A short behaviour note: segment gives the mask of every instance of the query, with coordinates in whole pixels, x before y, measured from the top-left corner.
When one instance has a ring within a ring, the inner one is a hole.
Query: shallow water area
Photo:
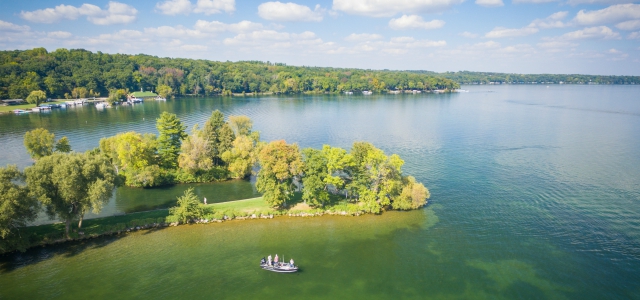
[[[26,116],[0,116],[0,144],[9,149],[0,158],[0,164],[13,163],[23,167],[30,163],[21,143],[25,131],[44,125],[58,137],[68,136],[74,149],[83,150],[95,147],[101,137],[129,130],[155,133],[155,119],[163,109],[177,114],[188,126],[204,122],[215,108],[229,114],[249,115],[265,140],[284,139],[304,147],[321,147],[323,143],[348,148],[353,141],[369,141],[389,153],[397,153],[405,160],[404,173],[414,176],[430,189],[432,197],[427,208],[409,212],[393,212],[357,217],[281,218],[174,227],[88,241],[59,247],[41,248],[0,258],[0,298],[146,298],[249,298],[454,299],[640,299],[640,167],[640,86],[465,86],[469,93],[405,95],[187,98],[101,111],[91,107]],[[179,185],[165,190],[117,190],[111,203],[114,213],[167,205],[168,194],[181,192]],[[257,267],[261,257],[274,253],[294,258],[303,270],[296,274],[275,274]],[[255,193],[249,182],[229,183],[227,195]],[[224,199],[214,185],[196,186],[207,199]]]

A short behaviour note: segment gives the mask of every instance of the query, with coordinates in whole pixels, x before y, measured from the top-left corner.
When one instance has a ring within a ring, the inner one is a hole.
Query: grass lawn
[[[214,211],[221,210],[234,210],[240,212],[248,213],[253,212],[262,212],[273,211],[273,209],[266,204],[262,197],[259,197],[250,199],[225,202],[215,203],[207,205],[213,208]]]

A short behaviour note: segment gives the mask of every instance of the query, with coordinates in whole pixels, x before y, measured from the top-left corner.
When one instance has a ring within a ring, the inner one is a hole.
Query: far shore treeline
[[[424,206],[430,195],[428,189],[413,177],[402,174],[403,160],[396,154],[388,155],[368,142],[354,142],[350,151],[325,144],[321,149],[307,148],[300,150],[297,144],[289,144],[282,140],[262,142],[258,132],[253,130],[253,122],[248,116],[229,116],[226,121],[222,113],[216,109],[201,129],[196,123],[188,135],[185,127],[175,114],[163,112],[157,120],[158,135],[126,132],[101,139],[98,147],[83,153],[73,152],[66,136],[56,140],[54,135],[41,127],[28,132],[24,136],[25,148],[36,162],[22,171],[11,165],[0,169],[0,252],[26,248],[30,244],[26,235],[21,235],[21,230],[43,209],[51,218],[63,221],[68,239],[71,222],[77,222],[81,229],[84,214],[90,211],[98,213],[109,200],[114,187],[123,184],[134,187],[148,188],[180,183],[211,182],[247,177],[258,169],[256,186],[268,206],[277,209],[287,209],[296,201],[302,201],[310,207],[325,210],[335,205],[356,213],[378,213],[387,209],[409,210]],[[169,222],[186,223],[215,215],[211,208],[203,206],[190,189],[184,196],[178,199],[178,206],[170,210]]]
[[[141,54],[136,55],[96,53],[81,49],[58,49],[49,53],[44,47],[28,50],[0,51],[0,99],[25,99],[32,91],[44,91],[49,98],[81,98],[97,96],[106,97],[119,90],[138,91],[154,91],[164,96],[203,95],[229,95],[233,93],[274,93],[278,94],[317,93],[332,93],[346,91],[360,91],[367,90],[377,92],[392,90],[416,89],[420,90],[453,89],[460,88],[457,83],[448,79],[427,74],[419,74],[410,72],[314,67],[295,67],[282,64],[256,61],[222,62],[203,60],[175,58],[162,58]]]

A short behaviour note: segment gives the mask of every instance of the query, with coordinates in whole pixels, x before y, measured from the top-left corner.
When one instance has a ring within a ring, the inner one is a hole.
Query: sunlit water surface
[[[188,126],[204,122],[215,108],[227,114],[249,115],[265,140],[284,139],[304,147],[321,147],[324,143],[347,148],[355,141],[368,141],[390,153],[397,153],[405,160],[404,173],[413,175],[430,189],[433,198],[425,209],[361,217],[281,218],[257,221],[238,221],[209,225],[191,225],[100,239],[58,247],[41,248],[0,258],[0,299],[105,299],[110,298],[147,299],[205,298],[328,299],[426,299],[625,299],[640,298],[640,112],[640,87],[632,86],[467,86],[468,93],[433,95],[314,96],[223,98],[191,98],[97,111],[94,107],[73,108],[42,114],[0,116],[0,166],[10,163],[25,167],[31,163],[21,143],[25,131],[44,126],[59,137],[68,136],[75,151],[96,147],[100,138],[131,130],[156,133],[155,120],[162,111],[175,112]],[[169,206],[188,185],[153,190],[118,188],[103,214],[115,214]],[[257,196],[250,182],[238,181],[195,186],[198,194],[216,202]],[[295,258],[302,271],[296,274],[274,274],[257,268],[259,258],[274,253]]]

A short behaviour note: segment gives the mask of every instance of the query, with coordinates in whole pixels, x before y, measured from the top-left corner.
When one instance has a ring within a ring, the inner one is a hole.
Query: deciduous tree
[[[26,100],[29,103],[34,104],[38,106],[47,99],[46,93],[44,91],[38,90],[34,90],[36,91],[31,91]]]
[[[293,183],[294,177],[301,176],[303,169],[303,161],[297,145],[295,144],[288,145],[283,139],[279,141],[273,141],[267,144],[260,152],[258,157],[261,168],[258,174],[256,185],[258,191],[262,193],[265,200],[270,206],[286,206],[286,202],[291,199],[293,192]]]
[[[78,227],[81,227],[84,214],[90,210],[97,214],[111,197],[115,182],[115,171],[105,157],[78,153],[55,153],[40,159],[32,166],[25,169],[26,181],[30,191],[30,195],[36,198],[45,206],[47,214],[52,218],[57,218],[65,222],[65,231],[68,238],[70,223],[75,220],[79,220]]]
[[[17,249],[23,251],[28,245],[27,237],[21,233],[22,229],[26,226],[28,222],[35,220],[39,208],[37,200],[33,197],[29,196],[27,187],[19,183],[24,180],[24,176],[15,165],[10,165],[0,169],[0,253]]]

